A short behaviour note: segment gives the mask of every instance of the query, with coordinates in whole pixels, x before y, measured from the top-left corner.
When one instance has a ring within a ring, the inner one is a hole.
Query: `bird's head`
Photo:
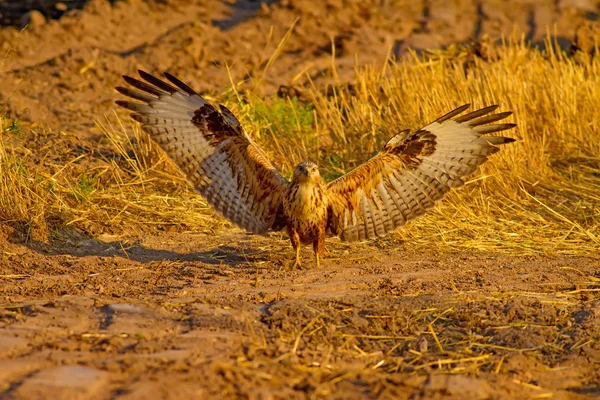
[[[314,163],[307,161],[303,161],[297,165],[294,171],[293,180],[298,183],[309,182],[317,182],[321,180],[320,173],[318,168]]]

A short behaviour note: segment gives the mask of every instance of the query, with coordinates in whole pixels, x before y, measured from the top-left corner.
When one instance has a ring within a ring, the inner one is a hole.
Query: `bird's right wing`
[[[488,114],[498,107],[492,106],[460,116],[470,105],[465,105],[439,118],[432,123],[412,133],[405,131],[391,138],[377,155],[348,173],[328,184],[329,219],[327,228],[343,240],[363,240],[381,237],[423,214],[453,188],[464,185],[462,178],[472,173],[492,154],[500,150],[497,145],[513,142],[514,139],[498,136],[481,136],[513,128],[514,124],[487,124],[505,119],[511,112]]]
[[[121,87],[115,89],[121,93],[140,102],[116,101],[118,105],[133,111],[132,118],[140,123],[143,129],[169,156],[184,173],[195,188],[214,208],[232,222],[248,231],[262,233],[270,229],[278,230],[285,226],[283,211],[283,198],[289,184],[272,165],[258,146],[254,144],[237,119],[228,109],[221,105],[219,111],[188,86],[170,74],[164,73],[170,84],[142,71],[138,71],[142,80],[124,76],[125,81],[137,90]]]

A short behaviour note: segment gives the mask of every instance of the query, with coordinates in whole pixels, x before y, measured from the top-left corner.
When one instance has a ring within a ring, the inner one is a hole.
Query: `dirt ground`
[[[467,399],[544,398],[573,399],[598,398],[600,374],[598,268],[600,257],[539,258],[510,257],[478,252],[434,254],[391,241],[353,246],[330,239],[328,261],[318,270],[311,261],[303,270],[289,270],[290,247],[283,236],[257,237],[233,230],[214,235],[169,234],[128,242],[109,237],[75,240],[60,247],[9,245],[1,253],[2,273],[22,278],[4,279],[0,337],[0,389],[5,399],[58,398],[222,398],[456,398]],[[310,252],[306,248],[302,256],[310,261]]]
[[[0,229],[0,399],[55,399],[240,398],[523,399],[527,398],[600,399],[600,256],[562,257],[520,257],[480,252],[439,252],[389,238],[366,244],[348,244],[329,238],[327,261],[317,270],[308,248],[303,250],[304,269],[291,270],[292,249],[284,235],[251,236],[230,227],[206,234],[175,232],[147,235],[107,235],[91,238],[71,231],[49,244],[25,242]],[[300,18],[280,57],[267,74],[263,91],[266,96],[291,87],[301,92],[311,80],[319,86],[329,82],[333,44],[339,81],[350,80],[355,63],[381,65],[390,53],[401,58],[408,48],[427,49],[489,35],[493,39],[516,32],[539,44],[549,30],[565,40],[571,39],[580,23],[597,19],[599,10],[595,1],[530,0],[526,1],[306,1],[254,2],[120,1],[92,0],[84,10],[72,11],[59,20],[47,21],[34,13],[25,32],[16,27],[0,28],[0,53],[10,53],[1,65],[0,104],[6,104],[3,111],[31,126],[92,141],[100,137],[93,120],[113,111],[119,77],[141,68],[155,73],[167,69],[205,94],[218,94],[231,85],[226,65],[236,83],[260,73],[286,31]]]
[[[276,93],[282,85],[300,90],[310,84],[308,77],[318,85],[325,83],[330,75],[333,41],[336,69],[341,82],[352,78],[356,63],[381,65],[390,53],[401,58],[408,48],[423,50],[479,38],[486,34],[495,39],[513,34],[540,44],[548,32],[568,41],[583,22],[597,19],[599,11],[594,0],[563,1],[547,0],[511,1],[508,8],[505,0],[474,1],[466,0],[389,1],[333,0],[310,2],[302,0],[274,2],[243,1],[229,5],[219,0],[189,2],[181,0],[146,1],[117,1],[113,8],[107,0],[92,0],[84,11],[75,11],[59,20],[45,22],[38,14],[23,33],[19,28],[0,29],[0,54],[11,53],[1,66],[3,80],[0,89],[0,104],[8,103],[4,109],[17,118],[83,137],[98,135],[93,120],[114,110],[115,86],[122,83],[121,75],[134,73],[139,67],[155,74],[167,70],[181,78],[197,90],[208,94],[221,93],[231,85],[227,65],[234,83],[260,74],[287,30],[300,18],[276,63],[270,69],[263,88],[266,94]]]

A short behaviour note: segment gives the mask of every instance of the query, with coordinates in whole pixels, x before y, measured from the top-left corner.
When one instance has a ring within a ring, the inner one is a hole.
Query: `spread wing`
[[[492,154],[500,150],[496,145],[514,142],[511,138],[483,135],[513,128],[516,124],[487,124],[505,119],[511,112],[489,114],[499,106],[492,106],[460,116],[470,105],[466,104],[445,115],[423,128],[412,133],[404,131],[390,139],[377,155],[348,173],[328,184],[329,216],[328,229],[343,240],[364,240],[383,236],[410,221],[422,215],[452,189],[464,185],[462,178],[472,173]]]
[[[138,71],[142,80],[124,76],[124,80],[135,89],[120,87],[115,88],[121,93],[140,102],[116,101],[118,105],[133,111],[132,118],[140,123],[143,129],[175,162],[195,188],[214,208],[232,222],[252,232],[262,233],[270,229],[279,230],[285,225],[282,205],[285,192],[289,182],[278,173],[257,145],[253,143],[234,115],[221,104],[218,110],[185,84],[170,74],[164,73],[170,84],[142,71]]]

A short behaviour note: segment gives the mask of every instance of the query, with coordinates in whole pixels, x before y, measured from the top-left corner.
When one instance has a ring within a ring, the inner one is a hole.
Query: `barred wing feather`
[[[483,135],[513,128],[515,124],[489,124],[506,118],[511,112],[490,114],[499,106],[495,105],[460,116],[470,106],[466,104],[439,118],[432,123],[412,133],[404,131],[390,139],[377,155],[348,173],[328,184],[329,218],[328,229],[347,241],[371,239],[384,236],[423,214],[452,189],[464,185],[462,178],[472,173],[492,154],[500,150],[496,145],[514,142],[512,138]]]
[[[270,229],[278,230],[285,226],[282,207],[284,194],[289,183],[271,164],[259,147],[254,143],[231,112],[223,106],[218,110],[185,84],[170,74],[164,73],[169,83],[163,81],[143,71],[138,71],[142,80],[124,76],[124,80],[134,88],[116,87],[117,91],[140,102],[117,101],[118,105],[133,111],[132,118],[140,123],[143,129],[175,162],[195,188],[214,208],[232,222],[252,232],[263,233]]]

